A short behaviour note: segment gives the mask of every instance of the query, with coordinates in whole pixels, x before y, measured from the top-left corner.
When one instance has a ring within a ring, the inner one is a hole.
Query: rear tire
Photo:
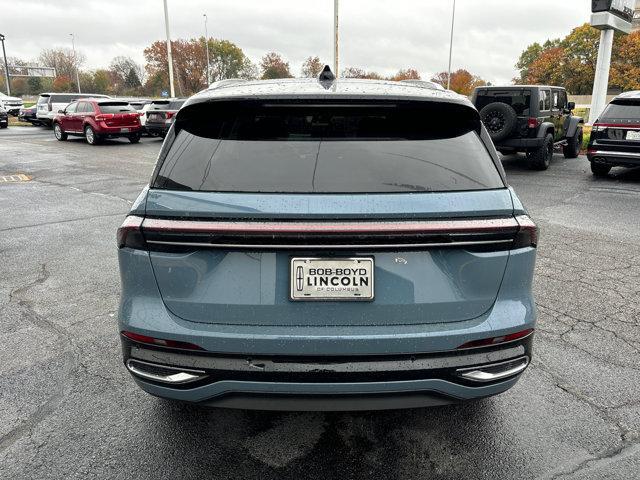
[[[53,127],[54,135],[58,141],[63,141],[67,140],[68,136],[62,129],[62,128],[59,123],[54,123]]]
[[[130,143],[134,144],[139,142],[141,138],[141,136],[140,134],[136,134],[136,135],[129,136],[128,138],[130,142]]]
[[[85,132],[85,137],[88,144],[92,145],[96,145],[100,142],[100,138],[99,137],[95,132],[93,128],[89,125],[87,125],[84,130]]]
[[[553,142],[553,135],[547,134],[544,139],[543,145],[537,149],[527,154],[528,158],[529,168],[541,171],[546,170],[549,168],[551,160],[553,156],[554,143]]]
[[[570,159],[574,159],[579,156],[583,141],[583,128],[578,128],[575,135],[567,141],[567,145],[563,146],[563,153],[565,158]]]
[[[594,176],[599,177],[606,177],[609,173],[612,168],[612,166],[601,164],[599,164],[591,162],[591,169]]]

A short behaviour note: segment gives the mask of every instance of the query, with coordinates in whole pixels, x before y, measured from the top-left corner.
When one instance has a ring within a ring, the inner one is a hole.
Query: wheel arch
[[[571,117],[570,120],[569,125],[567,129],[565,134],[566,138],[571,138],[575,135],[577,130],[581,125],[584,126],[584,119],[580,117]]]

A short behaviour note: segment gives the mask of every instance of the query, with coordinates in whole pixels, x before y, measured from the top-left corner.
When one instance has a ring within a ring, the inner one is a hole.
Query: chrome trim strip
[[[459,369],[457,372],[460,377],[473,381],[484,383],[499,380],[516,375],[525,370],[529,363],[529,358],[525,356],[520,359],[488,365],[467,369]],[[519,362],[516,366],[495,372],[487,371],[488,370],[493,370],[503,365],[507,366]]]
[[[363,249],[410,248],[432,248],[473,246],[514,243],[512,239],[505,240],[472,241],[433,243],[382,244],[363,244],[341,245],[323,245],[301,244],[230,244],[187,242],[172,242],[168,241],[146,240],[149,244],[206,248],[252,249],[291,249],[304,250],[309,249],[320,250],[318,249],[330,250],[337,249],[342,250],[346,249],[351,250]]]
[[[130,354],[133,359],[141,359],[142,361],[164,363],[180,369],[180,365],[207,370],[224,370],[236,372],[249,372],[262,371],[267,373],[274,372],[306,373],[319,372],[332,372],[345,373],[410,371],[453,368],[500,362],[511,359],[511,362],[525,354],[525,347],[521,345],[494,351],[463,354],[455,354],[421,358],[415,358],[405,357],[399,360],[390,360],[378,359],[369,361],[358,359],[352,361],[332,362],[329,356],[325,362],[306,360],[302,356],[296,361],[281,361],[273,357],[220,357],[205,355],[192,355],[148,349],[133,344],[130,348]]]
[[[129,359],[126,363],[127,369],[132,373],[138,376],[149,380],[172,384],[181,384],[193,382],[206,376],[205,372],[197,370],[186,370],[142,361],[134,359]],[[169,375],[160,375],[147,372],[135,366],[134,363],[142,365],[147,365],[154,368],[160,368],[173,371],[177,372]]]
[[[593,156],[605,156],[623,157],[640,158],[640,152],[630,152],[608,151],[601,151],[599,150],[594,152],[592,151],[587,153]]]

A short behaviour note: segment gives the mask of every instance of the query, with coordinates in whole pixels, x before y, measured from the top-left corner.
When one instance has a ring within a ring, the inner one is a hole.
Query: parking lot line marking
[[[0,175],[0,183],[13,183],[26,182],[31,181],[32,177],[24,174],[18,173],[19,174],[4,175]]]

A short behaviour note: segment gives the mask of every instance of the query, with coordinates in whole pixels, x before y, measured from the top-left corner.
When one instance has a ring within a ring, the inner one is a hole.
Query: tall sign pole
[[[211,84],[210,69],[209,46],[208,40],[209,40],[207,24],[207,13],[203,14],[204,18],[205,36],[206,61],[207,62],[206,71],[207,83],[207,87]]]
[[[454,31],[455,24],[456,4],[456,0],[453,0],[453,8],[451,28],[450,43],[449,61],[448,68],[448,72],[447,89],[450,90],[451,82],[452,58],[453,49]]]
[[[334,73],[336,78],[339,77],[339,0],[334,0]]]
[[[72,33],[69,35],[71,36],[72,44],[72,48],[76,73],[76,79],[77,83],[78,93],[81,93],[80,81],[79,76],[79,69],[75,48],[74,34]]]
[[[0,41],[2,44],[2,48],[4,61],[5,73],[6,84],[7,94],[9,96],[11,96],[10,83],[10,76],[9,71],[6,54],[4,40],[5,42],[5,36],[2,34],[0,34]]]
[[[606,106],[606,101],[614,37],[616,31],[627,34],[631,32],[635,5],[635,0],[592,0],[592,9],[591,26],[601,30],[600,42],[595,76],[594,80],[591,109],[589,119],[590,124],[594,124]]]
[[[167,0],[163,0],[164,6],[165,27],[166,33],[167,55],[169,72],[170,90],[171,97],[174,98],[175,96],[174,82],[173,67],[172,57],[170,36],[169,23]]]

